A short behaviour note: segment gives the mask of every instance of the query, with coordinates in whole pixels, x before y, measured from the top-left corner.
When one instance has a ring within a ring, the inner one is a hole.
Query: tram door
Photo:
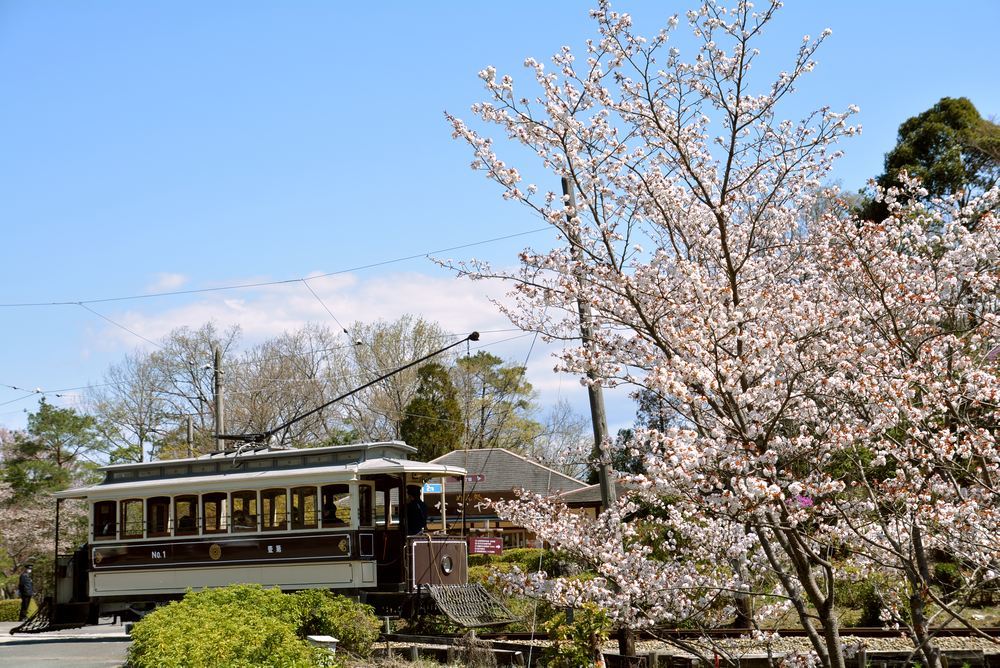
[[[373,478],[375,483],[374,515],[375,519],[375,556],[377,563],[377,577],[380,589],[399,589],[405,582],[405,569],[404,554],[405,538],[402,523],[403,484],[399,478],[391,476],[378,476]]]

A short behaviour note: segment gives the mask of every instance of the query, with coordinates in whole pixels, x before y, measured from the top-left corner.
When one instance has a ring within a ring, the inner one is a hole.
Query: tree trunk
[[[907,577],[910,581],[911,592],[908,600],[909,604],[913,637],[914,642],[925,661],[926,668],[941,668],[941,660],[940,651],[928,633],[926,607],[924,593],[924,589],[929,586],[930,577],[929,572],[929,564],[922,540],[922,533],[918,525],[914,524],[911,534],[913,552],[916,568],[909,567],[905,569]]]

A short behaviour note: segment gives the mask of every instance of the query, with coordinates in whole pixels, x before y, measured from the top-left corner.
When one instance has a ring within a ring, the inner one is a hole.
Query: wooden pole
[[[602,388],[595,370],[588,370],[588,393],[594,438],[593,456],[599,464],[598,470],[602,505],[605,509],[615,502],[616,494],[609,464],[605,459],[602,452],[602,446],[608,438],[608,429]],[[586,279],[582,270],[584,259],[581,239],[573,220],[573,216],[567,214],[568,226],[567,235],[573,260],[577,263],[576,279],[581,290],[586,286]],[[591,348],[593,344],[593,319],[590,305],[585,299],[579,298],[578,305],[581,337],[584,348]],[[562,177],[562,190],[567,199],[568,204],[575,212],[576,204],[573,182],[568,177]]]
[[[225,450],[225,443],[223,439],[218,438],[218,436],[225,433],[225,414],[224,410],[222,358],[221,348],[216,347],[214,351],[214,377],[215,399],[215,430],[217,438],[216,448],[220,451]]]
[[[594,440],[593,458],[598,462],[598,470],[602,508],[607,509],[615,503],[617,497],[610,464],[605,457],[602,446],[608,439],[608,429],[602,389],[596,372],[592,369],[587,371],[588,385],[588,395],[590,403]],[[578,300],[578,307],[581,337],[584,348],[589,349],[593,347],[593,317],[590,305],[586,299],[586,290],[587,280],[583,269],[584,259],[582,240],[577,227],[573,220],[576,214],[567,214],[567,237],[570,243],[571,256],[577,266],[575,276],[582,296]],[[617,633],[619,652],[622,656],[631,656],[635,654],[635,635],[630,628],[620,627]],[[561,184],[566,203],[576,213],[576,201],[573,183],[568,177],[562,177]]]

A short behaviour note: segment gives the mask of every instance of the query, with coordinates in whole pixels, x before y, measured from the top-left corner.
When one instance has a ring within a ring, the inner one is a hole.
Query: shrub
[[[151,613],[133,627],[132,636],[133,641],[128,653],[129,664],[135,668],[176,668],[202,666],[216,666],[220,668],[247,668],[254,666],[281,668],[310,668],[318,663],[316,653],[309,645],[297,637],[294,626],[280,619],[258,615],[252,608],[231,604],[212,606],[187,605],[182,601],[172,603]]]
[[[572,623],[568,619],[566,613],[559,613],[545,624],[545,629],[548,633],[551,645],[543,654],[544,665],[554,668],[577,668],[584,666],[595,665],[601,645],[609,636],[611,624],[606,614],[593,604],[586,604],[574,610]]]
[[[179,668],[183,666],[206,666],[232,668],[247,668],[254,666],[299,668],[336,665],[333,657],[323,650],[311,646],[304,638],[313,634],[331,635],[339,639],[346,650],[368,655],[378,634],[378,621],[369,607],[322,590],[309,590],[287,595],[276,589],[266,589],[258,585],[234,585],[229,587],[187,593],[181,601],[174,602],[149,614],[132,629],[133,642],[129,652],[129,664],[135,668]]]
[[[958,565],[952,563],[942,562],[934,563],[933,576],[933,580],[941,589],[944,594],[949,595],[953,595],[963,587],[964,583],[964,577]]]
[[[15,599],[0,600],[0,621],[9,622],[18,621],[21,602],[19,598]],[[29,616],[35,613],[37,606],[33,598],[28,609]]]
[[[541,570],[545,571],[549,576],[557,576],[563,574],[558,554],[550,550],[531,548],[516,548],[506,551],[501,555],[494,557],[494,563],[508,563],[515,564],[524,572],[535,572],[539,570],[539,562],[541,559]]]
[[[342,596],[335,596],[326,590],[301,590],[291,595],[299,614],[298,635],[303,638],[308,635],[331,635],[339,640],[338,646],[362,656],[369,656],[380,633],[380,621],[376,616],[372,607]]]

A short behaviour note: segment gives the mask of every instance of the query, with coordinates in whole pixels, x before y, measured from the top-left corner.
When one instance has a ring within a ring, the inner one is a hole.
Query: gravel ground
[[[864,647],[867,652],[896,652],[911,651],[914,647],[906,637],[890,638],[863,638],[851,636],[843,636],[843,642],[852,656],[857,649]],[[981,638],[953,637],[942,637],[936,641],[941,650],[982,650],[987,653],[1000,653],[1000,644]],[[767,654],[768,650],[766,643],[749,639],[721,639],[716,641],[718,646],[735,656]],[[793,653],[804,653],[811,650],[811,645],[805,637],[785,637],[774,640],[771,644],[771,653],[778,655]],[[664,642],[641,641],[637,645],[637,650],[640,654],[652,651],[659,651],[679,655],[690,655]],[[711,644],[703,642],[690,643],[701,647],[712,653]],[[604,649],[609,652],[617,652],[617,644],[607,643]]]

